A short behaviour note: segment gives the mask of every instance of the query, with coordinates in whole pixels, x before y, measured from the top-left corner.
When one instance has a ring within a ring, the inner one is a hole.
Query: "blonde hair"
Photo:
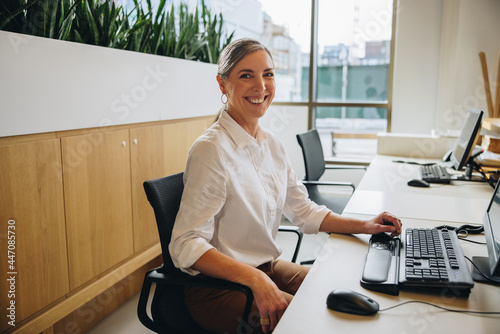
[[[273,62],[273,58],[271,52],[264,44],[257,40],[249,38],[243,38],[234,41],[229,44],[224,48],[219,57],[218,64],[218,69],[217,73],[222,79],[227,80],[232,69],[246,56],[251,53],[256,51],[263,50],[267,52]],[[225,104],[219,111],[216,117],[215,121],[217,121],[220,115],[228,107]]]

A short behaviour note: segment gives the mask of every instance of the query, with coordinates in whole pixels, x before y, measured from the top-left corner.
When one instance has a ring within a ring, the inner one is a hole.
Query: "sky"
[[[351,45],[354,40],[353,32],[354,2],[359,3],[359,32],[357,40],[361,41],[374,40],[387,40],[391,39],[392,11],[392,0],[320,0],[318,8],[319,18],[319,28],[320,34],[318,38],[320,50],[326,45],[335,45],[341,43]],[[310,32],[310,1],[298,0],[258,0],[262,5],[263,9],[270,15],[276,24],[284,25],[289,28],[291,36],[302,46],[309,48]],[[307,20],[303,20],[306,14],[309,16]]]
[[[320,51],[327,45],[336,45],[342,43],[350,46],[356,41],[361,45],[370,40],[390,40],[391,36],[392,12],[392,0],[319,0],[319,34],[318,39]],[[272,18],[275,24],[286,26],[289,30],[291,36],[301,47],[304,52],[308,52],[310,45],[310,31],[311,1],[303,0],[217,0],[221,2],[225,2],[227,6],[237,6],[244,1],[256,1],[261,3],[262,7]],[[355,37],[353,22],[355,3],[359,3],[359,32]],[[119,3],[126,4],[129,8],[133,7],[133,0],[114,0]],[[190,7],[195,5],[200,0],[184,0]],[[160,0],[151,0],[154,7]],[[181,0],[171,0],[167,3],[177,3]],[[211,0],[205,0],[208,4]]]

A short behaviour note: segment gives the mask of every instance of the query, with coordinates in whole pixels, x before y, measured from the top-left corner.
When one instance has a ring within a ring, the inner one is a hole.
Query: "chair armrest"
[[[349,182],[339,182],[319,181],[312,181],[302,180],[302,183],[305,185],[317,185],[336,186],[347,186],[352,188],[354,192],[355,188],[355,187],[353,183]]]
[[[150,317],[147,312],[147,306],[150,294],[151,286],[153,280],[148,279],[150,274],[151,274],[161,267],[148,271],[145,275],[145,278],[142,286],[138,304],[137,309],[137,314],[140,321],[143,325],[152,331],[156,333],[160,333],[160,330],[154,321]]]
[[[244,285],[220,279],[205,277],[192,276],[188,274],[180,273],[179,274],[163,273],[159,271],[162,267],[158,267],[147,272],[144,280],[139,299],[137,311],[138,317],[142,324],[149,329],[157,333],[161,331],[147,313],[147,305],[150,293],[152,283],[158,284],[177,285],[184,286],[188,285],[225,290],[238,291],[244,293],[247,299],[242,317],[242,321],[240,326],[247,327],[249,317],[253,301],[253,294],[250,288]]]
[[[367,167],[365,166],[343,166],[339,165],[335,166],[330,165],[326,165],[325,168],[326,169],[346,169],[363,170],[367,171]]]
[[[281,224],[278,231],[283,232],[291,232],[297,234],[298,239],[296,245],[293,256],[291,261],[295,263],[297,258],[303,237],[303,233],[298,226],[281,226]]]

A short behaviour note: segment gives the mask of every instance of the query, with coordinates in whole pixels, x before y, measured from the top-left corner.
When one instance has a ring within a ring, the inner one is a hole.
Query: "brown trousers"
[[[246,300],[245,295],[241,292],[195,287],[185,287],[185,294],[186,304],[192,316],[200,326],[210,331],[217,333],[238,333],[238,326],[241,320]],[[257,267],[268,275],[282,292],[289,304],[308,272],[310,268],[297,264],[282,260],[275,260]],[[262,333],[259,312],[254,301],[249,320],[250,329],[249,333]]]

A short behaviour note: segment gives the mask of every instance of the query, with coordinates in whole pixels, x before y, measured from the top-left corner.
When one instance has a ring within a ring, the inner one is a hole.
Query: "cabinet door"
[[[144,181],[161,177],[166,175],[167,171],[167,163],[165,158],[164,127],[163,125],[132,129],[130,130],[131,148],[132,199],[133,207],[134,237],[134,251],[139,251],[158,242],[159,239],[154,212],[147,199],[143,186]]]
[[[144,181],[170,175],[184,170],[188,151],[193,143],[209,124],[206,117],[179,121],[163,125],[143,127],[130,130],[131,150],[133,212],[134,222],[134,247],[136,252],[144,248],[150,246],[159,241],[154,212],[147,199],[143,187]]]
[[[2,318],[0,331],[12,327],[6,324],[10,320],[5,315],[11,302],[15,302],[15,320],[16,324],[30,315],[67,294],[69,290],[63,199],[63,192],[60,143],[58,139],[52,139],[0,147],[0,236],[2,248],[0,252],[0,265],[2,276],[0,282]]]
[[[70,285],[71,289],[75,288],[88,281],[133,254],[132,217],[131,200],[129,134],[128,130],[105,132],[96,129],[93,133],[70,137],[61,138],[62,151],[64,184],[69,263]]]

